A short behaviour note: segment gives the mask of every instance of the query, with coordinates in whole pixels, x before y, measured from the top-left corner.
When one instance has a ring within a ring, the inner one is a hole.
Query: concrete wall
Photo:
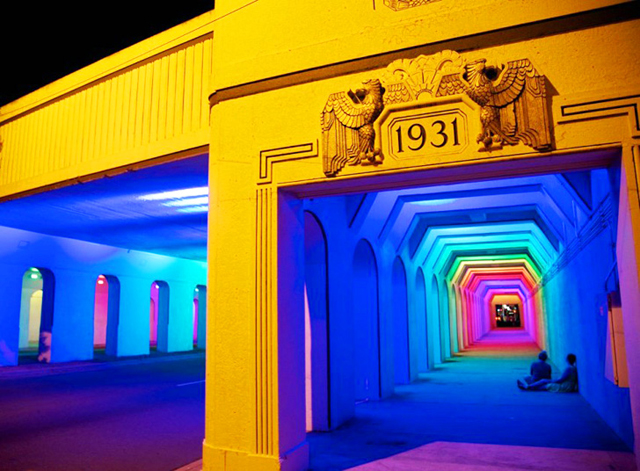
[[[608,329],[607,292],[618,289],[615,247],[617,239],[616,229],[617,219],[617,188],[611,188],[606,171],[594,172],[593,185],[593,207],[597,207],[608,198],[612,198],[613,209],[610,217],[597,236],[585,244],[580,244],[579,250],[567,265],[548,281],[536,295],[537,301],[544,309],[547,348],[552,362],[562,371],[566,365],[565,357],[569,353],[577,354],[580,392],[603,418],[632,449],[634,438],[629,388],[619,387],[605,378],[606,360],[606,345],[609,334]],[[635,309],[631,303],[623,304],[622,309]],[[626,264],[628,260],[618,259],[617,264]],[[583,233],[580,238],[584,240],[589,236]]]

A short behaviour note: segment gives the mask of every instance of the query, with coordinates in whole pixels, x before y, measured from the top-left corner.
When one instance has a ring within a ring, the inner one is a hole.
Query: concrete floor
[[[525,374],[538,349],[523,336],[514,336],[493,334],[471,349],[435,369],[412,384],[398,387],[394,398],[357,405],[356,418],[332,433],[309,433],[312,470],[498,471],[521,470],[572,471],[636,471],[634,455],[579,394],[524,393],[516,388],[514,379]],[[204,359],[202,353],[178,358],[133,359],[121,362],[56,365],[32,365],[2,371],[0,375],[0,470],[171,470],[200,458],[204,423]],[[195,462],[188,470],[197,470],[201,463]]]
[[[311,471],[343,470],[376,471],[380,470],[467,471],[543,470],[552,471],[636,471],[635,458],[628,448],[579,394],[555,394],[544,392],[523,392],[516,388],[516,378],[525,375],[538,350],[527,337],[517,332],[492,333],[471,349],[422,376],[413,384],[397,387],[395,396],[387,400],[364,403],[357,406],[355,419],[331,433],[312,433],[308,435],[311,449]],[[554,369],[554,378],[560,373]]]

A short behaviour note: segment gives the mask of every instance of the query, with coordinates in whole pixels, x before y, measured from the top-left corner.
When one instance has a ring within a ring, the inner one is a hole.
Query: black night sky
[[[0,8],[2,23],[0,30],[0,106],[10,102],[87,65],[160,32],[213,9],[214,0],[189,0],[166,2],[141,2],[137,0],[124,1],[84,2],[80,6],[74,2],[35,2],[22,0],[14,1],[14,5]]]

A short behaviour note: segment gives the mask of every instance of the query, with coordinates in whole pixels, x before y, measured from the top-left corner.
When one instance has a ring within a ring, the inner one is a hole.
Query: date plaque
[[[389,105],[383,112],[377,124],[379,148],[387,162],[395,161],[404,166],[437,164],[449,160],[468,149],[470,142],[471,129],[469,116],[474,116],[477,112],[477,108],[462,96],[455,99],[439,99],[409,103]]]

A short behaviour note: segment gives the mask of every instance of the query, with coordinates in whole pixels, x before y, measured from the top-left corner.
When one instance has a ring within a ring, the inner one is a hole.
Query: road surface
[[[13,378],[0,374],[0,468],[4,471],[75,471],[172,470],[201,458],[204,430],[204,354],[150,359],[138,361],[111,362],[104,365],[89,364],[87,368],[77,368],[66,373],[31,377]]]

